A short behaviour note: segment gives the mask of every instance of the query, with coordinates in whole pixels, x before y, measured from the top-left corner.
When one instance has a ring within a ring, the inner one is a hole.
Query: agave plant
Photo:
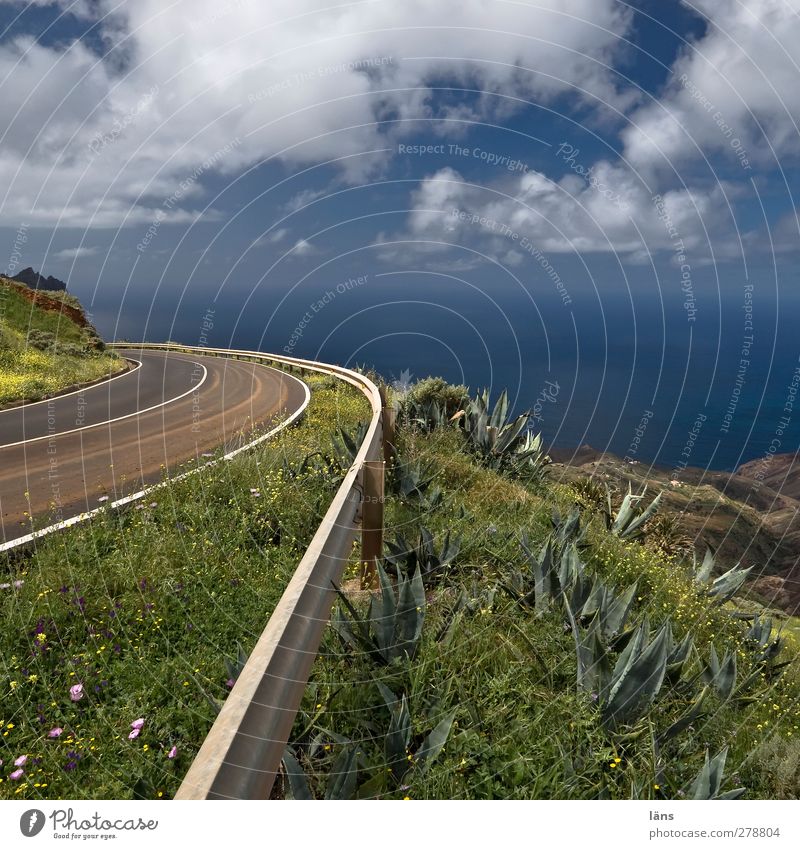
[[[442,579],[448,572],[453,562],[459,555],[461,548],[461,537],[451,539],[449,530],[445,535],[441,548],[437,547],[434,537],[430,530],[423,526],[420,530],[420,534],[416,543],[412,544],[400,533],[394,542],[387,540],[385,544],[387,550],[385,561],[398,576],[402,574],[411,575],[418,569],[426,586],[432,585]]]
[[[660,690],[665,679],[671,639],[669,622],[662,625],[651,641],[649,623],[647,617],[633,633],[612,667],[610,654],[604,639],[599,617],[595,616],[588,630],[582,631],[573,612],[567,603],[566,608],[576,645],[578,687],[585,691],[597,692],[603,725],[613,732],[624,725],[634,725],[647,711]]]
[[[699,773],[687,789],[689,798],[696,800],[730,800],[739,798],[745,792],[745,788],[739,788],[720,794],[723,778],[724,768],[728,751],[727,746],[711,759],[706,751],[704,764]]]
[[[660,690],[665,678],[669,646],[669,629],[667,624],[661,626],[652,641],[648,641],[649,624],[645,621],[640,627],[618,657],[606,689],[602,693],[604,697],[602,703],[602,720],[605,726],[614,729],[620,726],[633,724],[645,714]]]
[[[555,546],[559,551],[563,551],[568,545],[573,544],[579,548],[584,548],[587,544],[585,540],[588,527],[581,527],[581,510],[577,504],[566,516],[562,517],[558,509],[554,508],[550,518],[553,527],[552,535]]]
[[[528,429],[530,416],[524,413],[512,421],[508,417],[509,404],[506,391],[502,392],[490,414],[488,389],[474,397],[460,416],[471,448],[484,464],[496,470],[505,470],[531,478],[539,478],[550,459],[543,453],[540,435],[534,436]]]
[[[735,652],[726,652],[721,662],[720,661],[713,643],[710,652],[710,659],[708,664],[704,666],[701,674],[705,683],[715,689],[722,700],[727,700],[733,693],[736,684],[737,668]]]
[[[421,744],[413,752],[410,748],[412,737],[412,721],[407,696],[403,694],[399,699],[383,682],[376,682],[390,715],[390,725],[384,737],[384,758],[386,766],[396,785],[400,785],[412,768],[418,771],[425,771],[442,750],[449,735],[455,716],[455,711],[448,714],[425,736]]]
[[[698,565],[695,556],[694,563],[694,581],[697,586],[705,588],[706,594],[713,599],[715,604],[723,604],[732,598],[741,588],[753,567],[742,569],[738,564],[716,578],[712,578],[715,565],[715,552],[708,546],[702,562]]]
[[[660,747],[664,745],[702,718],[704,714],[705,702],[710,692],[710,688],[706,686],[680,717],[657,736],[654,741],[655,746]]]
[[[384,569],[378,564],[380,587],[379,598],[372,597],[366,617],[361,616],[344,594],[337,588],[340,599],[349,616],[338,608],[330,624],[346,646],[365,653],[378,663],[387,665],[407,657],[413,659],[418,651],[425,617],[425,592],[419,568],[415,570],[411,578],[404,574],[399,574],[396,594]]]
[[[352,466],[363,442],[369,427],[368,423],[364,422],[360,422],[353,434],[344,429],[340,428],[337,434],[332,437],[332,445],[334,457],[342,470],[346,471]]]
[[[530,484],[539,483],[545,478],[551,462],[550,457],[544,453],[541,434],[534,434],[528,430],[524,441],[507,457],[506,468],[509,473],[525,481]]]
[[[323,798],[327,800],[351,800],[355,795],[358,777],[358,746],[350,743],[344,747],[331,768]],[[314,800],[307,776],[291,747],[286,747],[282,761],[287,780],[287,797],[296,800]]]
[[[624,499],[615,517],[611,505],[611,497],[610,490],[608,490],[608,520],[611,532],[622,539],[629,540],[641,537],[644,533],[644,527],[646,523],[655,513],[658,509],[663,492],[659,493],[647,507],[640,509],[638,504],[644,499],[644,493],[634,496],[630,488]]]
[[[442,501],[442,494],[441,489],[433,484],[437,470],[432,464],[425,465],[419,460],[412,462],[402,462],[395,454],[390,481],[393,492],[403,501],[409,502],[414,501],[426,508],[436,507]]]
[[[439,428],[447,426],[451,420],[445,405],[434,400],[422,401],[422,402],[409,399],[401,408],[402,417],[408,427],[426,432],[431,432]]]
[[[773,621],[768,617],[762,620],[759,616],[755,616],[746,635],[746,642],[754,652],[756,657],[755,667],[748,678],[743,682],[741,690],[746,692],[753,684],[758,684],[763,676],[768,682],[772,682],[778,678],[786,667],[790,665],[790,661],[776,662],[785,644],[785,640],[778,634],[772,639]]]

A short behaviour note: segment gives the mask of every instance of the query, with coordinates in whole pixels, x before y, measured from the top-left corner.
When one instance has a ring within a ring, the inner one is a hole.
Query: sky
[[[0,3],[0,266],[12,272],[30,264],[67,281],[107,337],[198,340],[210,309],[215,317],[211,341],[354,362],[380,361],[391,371],[439,371],[472,384],[501,372],[520,394],[533,361],[549,364],[561,343],[637,356],[650,347],[666,366],[702,336],[719,338],[729,312],[737,329],[748,286],[754,286],[757,315],[772,315],[797,295],[800,20],[800,0],[648,0],[428,1],[192,0],[37,0]],[[768,350],[771,327],[759,325]]]

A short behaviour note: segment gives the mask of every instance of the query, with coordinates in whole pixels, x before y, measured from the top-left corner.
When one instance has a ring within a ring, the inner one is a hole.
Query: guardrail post
[[[361,583],[364,588],[377,588],[376,559],[382,555],[383,543],[384,508],[384,474],[385,464],[383,460],[368,460],[363,463],[363,490],[361,510],[361,529],[362,539],[361,558],[362,564]]]
[[[384,387],[380,387],[379,391],[382,404],[382,445],[384,460],[389,464],[392,459],[392,448],[394,447],[396,424],[396,409],[388,401]]]

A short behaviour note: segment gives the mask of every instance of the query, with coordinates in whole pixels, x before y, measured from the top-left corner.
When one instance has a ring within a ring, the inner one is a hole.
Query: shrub
[[[430,376],[415,383],[408,393],[407,400],[410,404],[419,407],[425,407],[431,404],[443,407],[448,417],[452,416],[468,402],[468,388],[462,385],[453,385],[448,383],[441,377]]]

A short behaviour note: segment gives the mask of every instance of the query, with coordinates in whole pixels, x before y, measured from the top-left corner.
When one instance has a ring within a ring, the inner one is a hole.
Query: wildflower
[[[225,686],[229,688],[230,690],[235,684],[235,680],[233,679],[229,679],[225,682]]]
[[[177,755],[177,747],[173,745],[173,746],[170,750],[167,755],[168,759],[174,759]]]
[[[60,737],[63,732],[63,728],[59,727],[53,727],[48,733],[48,738],[54,739]]]
[[[141,729],[145,723],[145,718],[139,718],[131,723],[131,728],[136,729]]]
[[[14,588],[17,589],[21,588],[24,585],[25,581],[23,580],[15,580],[13,583]]]
[[[83,685],[79,683],[70,687],[70,699],[74,702],[76,702],[83,698],[84,693],[83,690]]]
[[[20,755],[14,762],[14,766],[21,767],[25,765],[28,759],[28,755]]]
[[[140,729],[138,728],[133,728],[133,730],[129,733],[128,738],[129,740],[133,740],[137,738],[138,737],[140,733]]]
[[[17,769],[9,775],[9,779],[14,780],[19,780],[24,774],[24,769]]]

